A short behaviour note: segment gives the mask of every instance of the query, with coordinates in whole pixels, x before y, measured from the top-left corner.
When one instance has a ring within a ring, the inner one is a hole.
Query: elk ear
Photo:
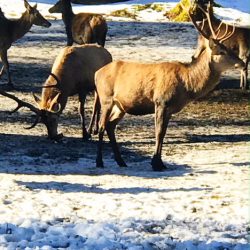
[[[61,109],[60,103],[58,103],[58,99],[61,93],[59,93],[51,100],[50,104],[49,111],[55,113],[59,112]]]
[[[36,4],[31,8],[36,9],[37,9],[37,4]]]
[[[29,9],[30,7],[29,2],[28,4],[27,0],[24,0],[24,5],[26,9]]]

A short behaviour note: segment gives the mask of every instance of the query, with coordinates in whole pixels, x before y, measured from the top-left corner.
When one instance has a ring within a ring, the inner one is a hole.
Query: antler
[[[0,94],[9,98],[17,102],[17,107],[13,110],[8,112],[11,114],[19,110],[20,108],[25,107],[26,107],[35,113],[36,113],[36,118],[35,122],[29,127],[25,129],[30,129],[36,126],[40,120],[41,112],[41,110],[40,110],[31,104],[27,102],[21,100],[15,96],[6,92],[2,90],[0,90]]]
[[[200,34],[206,38],[207,39],[209,39],[209,36],[203,31],[204,25],[205,20],[203,19],[202,23],[202,27],[200,28],[194,19],[193,15],[190,12],[190,7],[188,8],[183,5],[181,1],[180,3],[181,7],[186,11],[189,17],[193,24]]]
[[[211,19],[212,7],[212,6],[210,1],[207,6],[207,11],[205,11],[198,3],[197,5],[200,10],[204,13],[207,18],[210,30],[212,34],[213,38],[221,43],[226,40],[228,39],[234,34],[235,30],[235,26],[233,24],[232,29],[232,31],[230,32],[228,32],[229,25],[221,21],[216,30],[216,32],[213,26],[213,24]],[[221,26],[224,24],[226,26],[224,34],[219,37],[220,32],[221,30]]]
[[[229,25],[221,21],[216,30],[216,32],[213,26],[213,24],[211,19],[212,7],[211,2],[208,3],[207,7],[207,11],[203,9],[203,7],[198,4],[197,5],[198,7],[203,13],[206,17],[208,19],[204,19],[203,17],[201,28],[194,19],[193,15],[191,12],[190,8],[191,7],[187,8],[180,2],[182,8],[188,13],[189,17],[193,24],[200,34],[206,38],[207,39],[209,39],[210,36],[203,31],[205,22],[205,20],[207,20],[212,36],[213,39],[216,40],[221,43],[226,40],[228,39],[234,34],[235,30],[235,26],[233,24],[231,32],[228,32],[229,28]],[[221,31],[221,27],[224,23],[225,27],[226,25],[224,34],[220,36],[219,35]]]

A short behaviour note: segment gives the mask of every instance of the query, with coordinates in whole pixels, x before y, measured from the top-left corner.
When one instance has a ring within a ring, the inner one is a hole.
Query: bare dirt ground
[[[215,91],[203,100],[191,104],[173,118],[166,136],[163,154],[167,162],[173,156],[187,154],[191,150],[198,148],[212,149],[230,146],[249,142],[250,138],[249,128],[248,103],[249,92],[243,92],[238,89],[221,89]],[[15,107],[15,103],[7,98],[0,96],[1,103],[0,120],[0,136],[1,140],[0,153],[0,163],[7,160],[10,165],[22,164],[22,156],[30,157],[30,161],[36,163],[39,167],[52,161],[56,163],[75,161],[84,157],[95,160],[96,142],[97,138],[93,137],[90,142],[82,142],[77,109],[77,97],[71,97],[68,105],[60,120],[60,128],[66,139],[63,143],[55,144],[48,140],[45,135],[46,131],[42,124],[31,130],[25,130],[34,117],[26,109],[10,116],[5,111]],[[110,51],[115,59],[122,59],[140,61],[157,61],[172,60],[189,61],[196,44],[196,33],[193,27],[188,24],[164,23],[132,23],[110,22],[106,48]],[[41,92],[40,87],[47,77],[54,59],[65,43],[64,30],[61,21],[55,21],[51,30],[35,27],[22,39],[15,44],[9,51],[9,58],[14,84],[19,90],[12,92],[17,96],[24,100],[33,102],[31,92]],[[141,117],[127,116],[118,128],[117,133],[118,141],[121,142],[123,154],[127,162],[140,161],[151,156],[154,148],[154,120],[152,115]],[[224,86],[238,86],[239,73],[233,71],[224,76],[222,82]],[[90,118],[93,97],[89,96],[87,104],[87,117]],[[106,147],[106,154],[110,155],[110,149]],[[5,79],[0,80],[4,83]],[[82,171],[78,169],[74,171]]]

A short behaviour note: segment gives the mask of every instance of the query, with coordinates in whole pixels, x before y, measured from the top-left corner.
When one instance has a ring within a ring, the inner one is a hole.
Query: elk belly
[[[141,96],[137,96],[137,99],[135,96],[131,96],[130,94],[129,98],[125,98],[122,100],[120,100],[119,104],[124,112],[133,115],[144,115],[154,113],[154,104],[149,98]]]
[[[125,106],[124,104],[124,109],[126,113],[133,115],[143,115],[150,114],[154,113],[155,110],[154,105],[153,103],[136,103],[135,105],[131,105]]]

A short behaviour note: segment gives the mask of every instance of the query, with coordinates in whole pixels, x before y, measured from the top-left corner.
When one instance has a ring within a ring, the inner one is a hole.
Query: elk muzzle
[[[46,20],[47,21],[43,23],[42,26],[48,28],[51,26],[51,23]]]
[[[38,26],[40,26],[48,28],[51,26],[51,23],[41,16],[41,18],[36,20],[35,18],[34,23],[34,24]]]
[[[62,134],[58,134],[57,127],[58,129],[58,123],[59,115],[60,114],[47,111],[43,111],[41,116],[41,120],[43,124],[44,123],[47,129],[48,137],[49,139],[58,141],[59,140],[64,136]]]

